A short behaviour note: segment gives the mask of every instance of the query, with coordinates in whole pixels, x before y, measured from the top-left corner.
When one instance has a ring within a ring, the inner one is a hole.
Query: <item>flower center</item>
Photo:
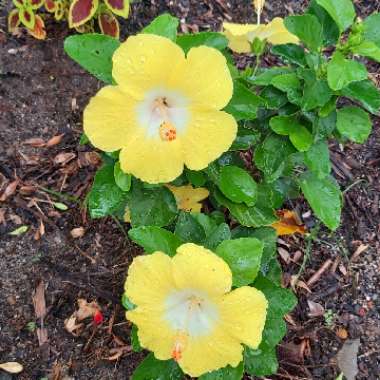
[[[172,355],[174,359],[179,360],[184,349],[185,349],[189,337],[197,337],[210,334],[219,319],[219,313],[215,304],[210,300],[206,294],[192,289],[185,289],[172,292],[165,300],[165,309],[164,318],[168,321],[170,326],[176,331],[176,335]]]
[[[182,94],[165,89],[156,89],[148,92],[137,108],[137,115],[139,123],[146,131],[148,138],[158,138],[162,141],[169,142],[176,140],[181,132],[186,128],[189,118],[188,105],[188,101]]]

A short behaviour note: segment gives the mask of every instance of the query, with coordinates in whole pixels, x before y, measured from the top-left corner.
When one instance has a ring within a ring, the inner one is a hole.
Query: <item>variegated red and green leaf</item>
[[[127,18],[129,14],[130,2],[129,0],[104,0],[105,3],[111,11],[115,14],[124,18]]]
[[[17,29],[20,24],[19,11],[19,9],[14,9],[12,10],[11,10],[8,16],[8,29],[9,33],[13,33],[16,32]]]
[[[26,0],[13,0],[13,4],[18,8],[22,8],[27,6],[28,5],[28,1]]]
[[[29,0],[29,3],[32,9],[35,10],[39,8],[44,4],[44,0]]]
[[[25,27],[29,29],[33,29],[35,24],[35,15],[31,7],[27,7],[29,8],[21,8],[19,11],[19,18],[21,22]]]
[[[71,28],[80,26],[85,23],[92,18],[97,10],[99,2],[98,0],[75,0],[70,4],[69,15],[69,25]]]
[[[120,28],[119,23],[117,19],[113,14],[112,12],[108,10],[103,10],[105,11],[100,12],[98,16],[98,21],[99,27],[102,33],[109,36],[119,39],[120,33]]]
[[[77,27],[75,27],[75,30],[79,33],[94,33],[94,25],[93,20],[90,20],[88,23],[81,25]]]
[[[55,3],[55,12],[54,16],[56,20],[56,21],[60,21],[64,16],[64,8],[63,4],[61,0],[57,0]]]
[[[56,8],[56,4],[54,0],[45,0],[45,8],[48,12],[53,13],[55,12]]]
[[[35,25],[33,29],[27,29],[27,32],[35,38],[40,40],[44,40],[46,38],[46,34],[45,25],[43,19],[38,15],[36,15],[35,18]]]

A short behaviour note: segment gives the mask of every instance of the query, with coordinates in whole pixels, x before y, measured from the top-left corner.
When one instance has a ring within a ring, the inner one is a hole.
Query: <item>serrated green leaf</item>
[[[64,44],[64,50],[69,56],[86,70],[100,80],[111,85],[113,83],[112,72],[112,57],[116,49],[120,46],[120,42],[114,38],[106,35],[93,33],[91,34],[73,35],[66,38]]]
[[[244,370],[244,363],[242,362],[236,367],[234,367],[228,366],[218,370],[210,372],[199,377],[198,380],[241,380],[243,376]]]
[[[300,178],[300,185],[303,193],[317,217],[328,227],[332,230],[336,230],[340,223],[342,203],[341,194],[339,187],[336,181],[333,177],[326,177],[321,179],[315,174],[311,172],[305,172]]]
[[[200,32],[195,34],[185,34],[177,36],[176,42],[184,51],[186,54],[191,48],[205,45],[214,48],[218,50],[224,50],[228,45],[228,40],[223,34],[215,32]]]
[[[135,183],[132,187],[132,191],[128,204],[131,215],[131,222],[133,227],[146,226],[152,226],[163,227],[169,225],[174,219],[177,214],[177,205],[173,193],[165,187],[157,187],[149,189],[143,188]]]
[[[331,17],[336,23],[341,33],[343,32],[351,26],[356,16],[355,9],[351,0],[316,0],[316,2],[328,12]]]
[[[233,240],[228,240],[221,243],[215,250],[216,254],[222,258],[229,266],[232,272],[233,278],[233,285],[238,287],[248,285],[254,281],[259,271],[263,249],[263,243],[257,239],[253,238],[241,238]]]
[[[336,91],[341,90],[352,82],[361,81],[367,79],[368,75],[367,69],[364,64],[353,60],[349,60],[344,58],[343,54],[337,51],[334,54],[332,58],[327,66],[327,77],[330,88]]]
[[[177,34],[177,30],[179,23],[178,18],[174,17],[167,13],[164,13],[157,17],[147,26],[140,33],[153,34],[165,37],[171,39],[172,41],[176,41]]]
[[[311,147],[305,154],[304,160],[309,169],[316,174],[318,178],[323,178],[329,175],[331,171],[331,165],[328,145],[326,141],[321,140],[312,145]]]
[[[323,40],[322,35],[322,27],[317,18],[314,15],[306,14],[305,15],[291,16],[286,17],[284,20],[285,25],[288,30],[299,38],[309,49],[313,51],[317,51],[322,45]]]
[[[139,245],[144,248],[145,253],[149,254],[158,251],[164,252],[170,256],[174,256],[176,254],[176,250],[182,243],[181,239],[171,232],[165,229],[159,227],[151,226],[140,226],[142,227],[133,228],[128,231],[128,234],[133,241]]]
[[[234,90],[233,95],[229,103],[224,110],[234,116],[234,118],[238,121],[243,119],[248,120],[252,120],[256,118],[257,114],[258,107],[264,105],[264,100],[260,97],[252,92],[245,86],[241,83],[236,81],[234,83]]]
[[[341,109],[337,111],[337,128],[340,133],[344,136],[355,142],[360,143],[364,143],[367,139],[371,131],[372,127],[372,123],[368,113],[360,108],[352,106],[348,106]]]
[[[114,171],[113,164],[105,164],[102,168],[98,170],[95,176],[93,184],[88,197],[88,205],[91,217],[94,218],[98,218],[114,214],[121,206],[125,200],[123,192],[116,184],[114,178]]]
[[[239,203],[245,203],[249,206],[254,206],[257,196],[257,185],[250,174],[246,171],[236,166],[225,166],[220,170],[219,187],[220,189],[225,196],[234,202]]]
[[[179,380],[183,379],[183,374],[177,363],[173,360],[162,361],[155,358],[153,353],[150,353],[139,365],[134,372],[130,380]]]
[[[347,87],[343,88],[341,92],[343,96],[350,98],[350,99],[359,101],[367,110],[373,114],[378,115],[380,111],[380,92],[373,82],[370,80],[365,80],[363,81],[350,83]]]

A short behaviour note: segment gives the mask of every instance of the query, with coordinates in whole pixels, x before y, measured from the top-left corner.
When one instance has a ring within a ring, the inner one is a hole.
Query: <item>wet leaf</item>
[[[29,228],[30,227],[26,225],[22,225],[24,226],[21,226],[9,233],[9,235],[16,236],[18,236],[27,232]]]
[[[86,34],[82,35],[77,35],[71,36],[65,39],[64,47],[65,51],[71,58],[82,66],[86,70],[99,79],[109,84],[113,84],[112,73],[112,57],[115,50],[119,47],[120,43],[119,41],[112,37],[100,34]]]
[[[266,346],[261,344],[257,350],[255,350],[245,347],[244,355],[244,359],[245,371],[249,374],[255,376],[268,376],[276,373],[278,369],[278,363],[275,348]]]
[[[263,243],[257,239],[253,238],[241,238],[222,242],[215,250],[216,254],[222,258],[230,267],[233,275],[233,285],[238,287],[248,285],[254,281],[259,271],[263,249]]]
[[[0,369],[1,369],[9,373],[16,374],[17,374],[23,371],[23,366],[17,362],[8,362],[4,363],[0,363]]]
[[[179,22],[178,18],[174,17],[167,13],[166,13],[157,17],[147,26],[140,32],[142,33],[153,34],[165,37],[175,41],[176,39]]]
[[[191,48],[205,45],[206,46],[212,47],[218,50],[224,50],[228,45],[228,40],[223,34],[214,32],[201,32],[194,34],[185,34],[177,36],[176,42],[184,51],[186,54]]]
[[[240,380],[243,378],[244,368],[244,363],[243,361],[236,367],[234,367],[228,366],[218,370],[210,372],[199,377],[198,380]]]

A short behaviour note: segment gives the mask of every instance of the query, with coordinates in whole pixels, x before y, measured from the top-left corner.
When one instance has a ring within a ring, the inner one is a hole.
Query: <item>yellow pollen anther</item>
[[[166,121],[165,121],[160,125],[159,132],[160,138],[164,141],[173,141],[175,140],[177,136],[177,132],[175,126],[170,123]]]

